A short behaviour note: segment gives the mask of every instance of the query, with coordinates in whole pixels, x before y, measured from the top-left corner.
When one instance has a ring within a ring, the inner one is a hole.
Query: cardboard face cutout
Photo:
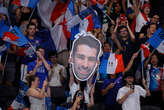
[[[89,79],[95,71],[100,56],[101,50],[101,45],[100,41],[96,39],[93,35],[89,33],[84,33],[84,32],[76,35],[75,38],[76,38],[73,43],[72,48],[70,55],[70,59],[72,66],[73,73],[76,78],[81,81],[85,81]]]

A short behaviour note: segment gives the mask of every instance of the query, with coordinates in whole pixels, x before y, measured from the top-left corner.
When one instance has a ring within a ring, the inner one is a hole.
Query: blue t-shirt
[[[163,78],[163,74],[162,70],[161,70],[158,68],[152,67],[149,72],[150,74],[150,87],[149,85],[150,91],[159,91],[160,90],[160,86],[161,80],[163,80],[162,76]]]
[[[36,35],[33,40],[30,40],[27,36],[28,41],[32,44],[30,45],[31,44],[26,44],[22,46],[25,48],[27,48],[27,50],[25,50],[26,56],[23,56],[22,59],[22,64],[26,64],[26,65],[30,62],[34,61],[36,59],[36,55],[33,49],[31,46],[32,45],[34,48],[35,50],[36,48],[37,47],[41,45],[41,41]]]
[[[45,79],[48,79],[48,72],[45,66],[44,65],[43,63],[41,66],[39,66],[36,72],[36,76],[38,76],[40,81],[39,88],[42,88],[43,83]],[[28,65],[28,69],[27,70],[28,72],[33,71],[33,70],[35,67],[37,63],[35,62],[37,61],[32,61],[34,62],[30,62]],[[50,65],[52,64],[48,61],[46,62]]]
[[[116,99],[118,91],[122,86],[123,88],[123,77],[122,73],[120,73],[117,78],[111,79],[105,79],[103,84],[102,89],[104,89],[111,83],[115,83],[115,86],[109,90],[107,94],[106,93],[106,97],[105,104],[108,105],[112,105],[116,103]]]

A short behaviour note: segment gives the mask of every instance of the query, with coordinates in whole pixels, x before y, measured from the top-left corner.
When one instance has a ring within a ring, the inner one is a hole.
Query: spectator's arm
[[[54,73],[54,67],[50,69],[52,70],[48,71],[50,72],[49,76],[50,82]]]
[[[125,14],[126,12],[126,0],[122,0],[122,7]]]
[[[69,85],[70,87],[73,83],[74,81],[74,78],[71,66],[70,66],[69,70],[70,76]]]
[[[66,80],[66,79],[63,74],[67,74],[65,73],[64,72],[64,68],[61,68],[59,71],[60,81],[63,82]]]
[[[143,77],[142,82],[144,87],[146,91],[146,95],[149,96],[151,95],[149,88],[147,87],[145,79]]]
[[[127,22],[127,28],[129,32],[130,36],[132,42],[135,42],[135,36],[129,26],[128,19]]]
[[[134,92],[134,89],[130,89],[124,96],[119,99],[118,98],[118,103],[121,104],[128,98],[128,96]]]
[[[111,14],[111,10],[114,0],[111,0],[109,4],[109,6],[107,10],[107,14],[110,15]]]
[[[88,107],[90,107],[94,105],[94,93],[95,87],[92,87],[90,94],[90,104],[89,102]]]
[[[31,87],[28,91],[28,96],[32,96],[38,98],[43,98],[45,95],[44,96],[45,92],[45,88],[47,85],[48,84],[46,80],[45,80],[42,87],[41,91],[39,92],[32,88]]]
[[[110,83],[107,87],[101,90],[101,94],[104,96],[107,94],[110,89],[114,87],[114,83]]]
[[[50,66],[46,60],[45,61],[44,55],[43,57],[39,51],[38,51],[36,52],[38,56],[42,61],[48,71],[51,69]]]
[[[119,50],[120,48],[120,51],[123,51],[124,50],[119,41],[117,38],[116,34],[113,32],[111,38],[114,42],[114,44],[115,42]]]
[[[135,59],[138,55],[139,52],[135,52],[137,53],[134,53],[130,61],[125,69],[125,71],[123,73],[127,72],[132,66]]]

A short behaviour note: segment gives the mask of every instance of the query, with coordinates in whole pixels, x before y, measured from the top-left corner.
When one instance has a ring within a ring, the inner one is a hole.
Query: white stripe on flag
[[[111,53],[108,59],[107,68],[107,74],[115,74],[116,69],[117,65],[117,61],[118,62],[116,58],[115,59],[115,54],[112,53],[112,55]]]
[[[21,6],[26,6],[27,7],[29,3],[29,0],[21,0]]]
[[[164,54],[164,39],[157,48],[157,49],[160,53]]]

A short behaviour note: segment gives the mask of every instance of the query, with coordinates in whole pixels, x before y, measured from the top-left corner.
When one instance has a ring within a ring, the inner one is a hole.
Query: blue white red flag
[[[150,54],[150,50],[148,46],[144,44],[141,44],[141,63],[144,64],[145,60]]]
[[[158,52],[162,53],[163,55],[164,53],[164,32],[162,28],[158,28],[157,30],[148,41],[151,46],[158,50]]]
[[[31,8],[35,8],[37,6],[38,0],[13,0],[12,4],[13,3],[15,5],[19,6],[23,6]]]
[[[3,40],[12,44],[14,44],[18,46],[23,46],[23,45],[28,43],[28,41],[22,33],[17,26],[15,26],[10,30],[8,31],[10,32],[4,32],[4,34],[2,38],[2,40]]]

